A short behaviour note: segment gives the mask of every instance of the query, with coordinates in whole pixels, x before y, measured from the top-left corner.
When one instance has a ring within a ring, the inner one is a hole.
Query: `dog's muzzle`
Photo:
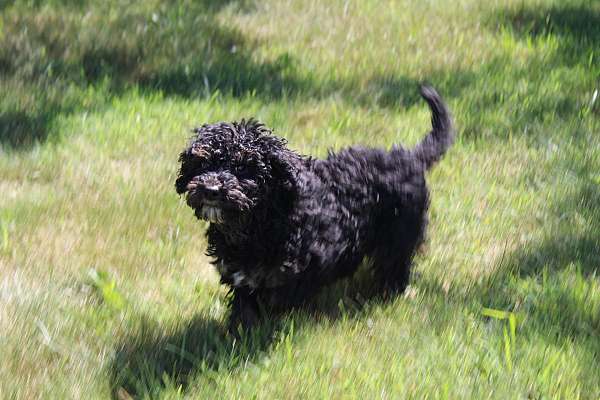
[[[209,185],[203,185],[194,180],[187,185],[187,192],[186,201],[189,206],[194,209],[196,217],[212,223],[223,223],[223,215],[219,202],[221,196],[219,184]]]
[[[188,201],[188,204],[192,207],[197,218],[205,220],[212,223],[223,223],[223,213],[221,207],[216,203],[206,201],[202,201],[201,203],[197,204],[193,202]]]

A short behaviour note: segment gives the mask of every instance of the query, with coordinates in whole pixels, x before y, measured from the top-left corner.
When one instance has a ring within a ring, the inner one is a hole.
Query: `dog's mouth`
[[[194,210],[197,218],[213,223],[223,223],[223,214],[221,209],[215,205],[207,203],[204,203],[199,207]]]
[[[194,213],[197,218],[213,223],[223,223],[223,215],[222,208],[218,201],[210,200],[201,198],[196,192],[192,190],[187,192],[186,199],[187,204],[194,210]]]

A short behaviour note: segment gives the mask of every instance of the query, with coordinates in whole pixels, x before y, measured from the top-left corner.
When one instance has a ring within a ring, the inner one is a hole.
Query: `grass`
[[[422,1],[162,1],[10,0],[0,3],[0,92],[0,150],[0,398],[399,398],[600,398],[600,340],[600,61],[600,5],[592,0]],[[405,295],[388,302],[362,300],[359,282],[343,282],[320,297],[317,316],[298,311],[278,322],[266,323],[239,343],[223,335],[227,296],[204,254],[203,227],[174,193],[177,155],[194,124],[257,115],[303,153],[321,156],[329,149],[357,143],[388,147],[397,142],[415,144],[427,129],[429,115],[415,88],[422,80],[430,81],[447,98],[460,133],[456,145],[428,177],[433,196],[428,246],[415,260],[415,276]],[[514,316],[515,336],[509,323],[492,316]]]

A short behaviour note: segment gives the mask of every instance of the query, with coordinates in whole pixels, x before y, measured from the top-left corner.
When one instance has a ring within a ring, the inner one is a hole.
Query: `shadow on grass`
[[[537,246],[515,255],[515,264],[519,266],[519,272],[521,276],[529,276],[537,274],[545,268],[552,274],[572,264],[576,265],[585,277],[600,276],[600,213],[598,209],[600,202],[600,185],[591,181],[579,189],[576,193],[557,204],[555,210],[558,219],[563,221],[562,225],[551,230],[543,240]]]
[[[365,90],[359,90],[359,83],[343,82],[338,84],[345,96],[361,106],[395,109],[405,109],[424,103],[419,93],[418,87],[424,83],[433,84],[445,99],[457,98],[478,81],[475,72],[454,69],[450,70],[443,69],[431,71],[424,80],[417,77],[398,76],[390,74],[373,76],[368,78]]]
[[[212,371],[230,370],[243,363],[254,360],[267,350],[272,340],[274,328],[265,324],[254,330],[237,342],[231,335],[226,334],[224,329],[218,321],[196,317],[167,334],[158,325],[147,322],[143,323],[136,336],[127,338],[117,351],[111,367],[112,374],[111,383],[114,398],[125,398],[124,393],[138,397],[158,397],[161,391],[168,387],[185,389],[194,376]]]
[[[549,8],[539,7],[526,7],[524,3],[518,8],[501,12],[495,19],[510,27],[519,35],[533,39],[544,38],[555,34],[558,38],[558,50],[555,54],[555,61],[569,65],[579,64],[591,66],[598,64],[597,51],[600,40],[600,5],[591,1],[578,5],[555,5]]]
[[[533,246],[521,250],[512,255],[512,264],[517,273],[515,278],[526,283],[546,297],[537,303],[534,312],[540,323],[547,323],[554,328],[559,335],[581,341],[600,337],[600,304],[590,303],[594,290],[600,289],[598,278],[600,274],[600,213],[598,207],[600,203],[600,185],[588,177],[594,170],[591,164],[579,174],[582,183],[567,196],[552,206],[558,224],[552,224],[540,242]],[[594,350],[600,365],[600,342],[596,341]]]
[[[51,108],[37,113],[31,113],[24,110],[0,110],[0,144],[8,145],[9,147],[16,148],[28,147],[37,142],[45,141],[49,132],[49,125],[57,111]]]
[[[124,4],[117,5],[118,13],[105,3],[78,1],[85,6],[72,7],[72,1],[57,0],[48,7],[33,10],[15,2],[0,19],[4,29],[0,40],[0,72],[3,76],[0,87],[13,92],[12,99],[0,99],[0,144],[12,148],[26,148],[36,142],[43,142],[50,133],[49,124],[59,115],[74,111],[66,104],[76,104],[75,108],[98,107],[131,88],[137,87],[143,92],[161,92],[166,95],[193,98],[208,96],[214,92],[235,96],[253,95],[267,99],[276,99],[301,90],[311,83],[296,76],[294,59],[286,52],[273,60],[255,61],[253,54],[259,43],[245,38],[240,31],[219,20],[216,14],[230,4],[242,11],[249,6],[245,0],[166,1],[151,1],[134,7]],[[66,99],[64,93],[68,90],[71,95]]]

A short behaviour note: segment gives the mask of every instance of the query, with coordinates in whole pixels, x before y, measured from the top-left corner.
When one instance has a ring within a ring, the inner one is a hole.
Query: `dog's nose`
[[[204,189],[204,193],[207,198],[211,199],[215,199],[218,197],[220,189],[219,186],[215,185],[210,185],[212,186],[205,186]]]

